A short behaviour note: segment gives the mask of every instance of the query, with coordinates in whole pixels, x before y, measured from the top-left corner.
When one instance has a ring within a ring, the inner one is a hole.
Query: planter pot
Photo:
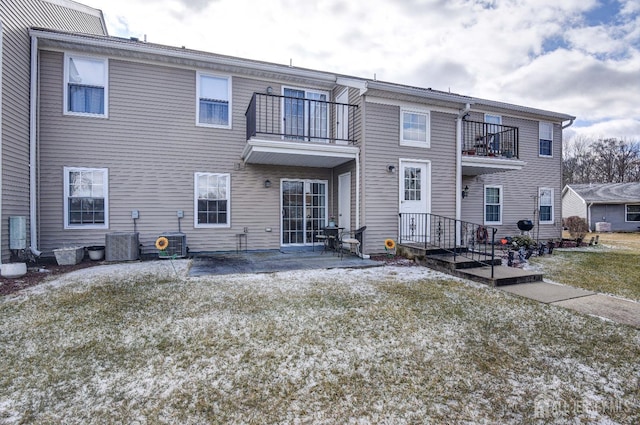
[[[70,247],[68,248],[61,248],[53,250],[58,265],[73,265],[77,264],[83,260],[84,254],[84,247]]]
[[[104,258],[105,250],[105,246],[88,246],[87,249],[89,256],[90,259],[94,261],[99,261],[103,259]]]
[[[26,263],[5,263],[7,264],[2,264],[0,273],[2,277],[9,278],[11,279],[20,277],[26,275],[27,271]]]

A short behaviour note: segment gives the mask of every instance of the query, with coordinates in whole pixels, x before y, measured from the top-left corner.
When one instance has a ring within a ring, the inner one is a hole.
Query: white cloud
[[[640,120],[637,96],[640,71],[640,3],[636,0],[621,1],[619,14],[611,21],[590,27],[584,14],[599,8],[601,0],[335,0],[300,1],[296,0],[261,1],[243,0],[79,0],[104,11],[112,35],[144,37],[153,42],[285,64],[340,73],[406,84],[427,87],[568,113],[593,122],[608,121],[609,125],[600,128],[614,132],[635,131],[633,126],[620,127],[629,118]]]

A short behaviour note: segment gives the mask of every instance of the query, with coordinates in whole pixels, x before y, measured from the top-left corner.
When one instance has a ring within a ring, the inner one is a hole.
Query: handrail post
[[[494,268],[495,248],[495,235],[497,231],[497,229],[492,227],[491,253],[491,279],[494,279]]]

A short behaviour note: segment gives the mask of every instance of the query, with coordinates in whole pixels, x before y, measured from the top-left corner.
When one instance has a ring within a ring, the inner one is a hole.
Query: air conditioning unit
[[[105,261],[130,261],[139,259],[139,232],[116,232],[114,233],[107,233],[105,236]]]
[[[165,237],[169,242],[168,247],[164,250],[164,254],[160,256],[171,257],[187,257],[187,249],[186,234],[179,232],[166,232],[160,235],[160,237]]]

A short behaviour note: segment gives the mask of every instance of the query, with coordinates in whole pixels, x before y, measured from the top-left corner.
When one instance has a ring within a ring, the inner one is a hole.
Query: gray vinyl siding
[[[519,159],[527,163],[521,170],[502,172],[471,177],[463,176],[462,187],[469,186],[469,196],[462,200],[462,216],[463,220],[479,223],[484,223],[484,186],[489,185],[501,185],[503,192],[503,201],[502,224],[498,229],[497,237],[519,234],[517,227],[517,221],[524,219],[534,220],[535,198],[538,194],[538,189],[542,187],[554,189],[554,224],[541,224],[532,230],[532,234],[540,239],[553,238],[560,238],[562,229],[561,222],[562,215],[561,186],[562,177],[561,164],[561,130],[560,125],[554,123],[553,157],[539,157],[539,121],[511,117],[503,115],[502,119],[503,125],[515,126],[519,128],[520,145],[519,149],[520,155]]]
[[[626,222],[626,204],[596,204],[591,206],[591,213],[589,227],[591,231],[596,231],[596,223],[601,222],[606,222],[611,224],[611,230],[615,232],[637,232],[640,228],[640,222]]]
[[[2,152],[2,191],[1,242],[2,262],[8,259],[8,217],[16,215],[24,216],[29,220],[29,109],[30,87],[30,40],[28,29],[33,26],[98,34],[104,34],[103,26],[99,16],[39,0],[12,0],[8,2],[3,0],[0,4],[0,17],[3,26],[2,43]]]
[[[431,123],[431,139],[430,148],[400,146],[400,107],[367,102],[365,106],[366,112],[364,124],[366,131],[364,148],[366,152],[365,171],[366,188],[364,192],[366,234],[365,253],[375,253],[384,252],[384,239],[389,238],[398,239],[399,188],[399,163],[401,159],[430,161],[431,168],[430,183],[431,213],[455,217],[455,115],[432,111],[430,115]],[[396,173],[389,173],[387,169],[388,165],[395,165]],[[420,107],[428,110],[428,105]]]
[[[572,190],[568,189],[562,198],[562,217],[565,218],[573,216],[581,217],[587,219],[587,207],[585,201]]]
[[[187,234],[187,243],[192,251],[222,251],[236,249],[236,235],[248,228],[248,249],[272,249],[280,247],[280,182],[282,178],[327,180],[331,184],[331,169],[243,165],[241,155],[246,143],[244,114],[253,92],[263,92],[266,86],[278,87],[275,83],[236,77],[232,77],[232,129],[218,129],[196,126],[196,70],[176,68],[113,59],[109,59],[109,119],[62,116],[62,53],[44,51],[41,55],[42,62],[41,85],[40,189],[41,249],[47,252],[65,243],[84,245],[103,243],[106,232],[132,231],[131,209],[137,209],[141,214],[136,226],[145,250],[152,251],[153,243],[161,232],[178,230],[177,210],[184,210],[185,216],[181,223],[181,230]],[[109,168],[109,230],[64,229],[62,180],[64,166]],[[194,176],[195,172],[228,173],[231,179],[231,228],[194,228]],[[265,179],[271,180],[272,187],[264,188]]]

